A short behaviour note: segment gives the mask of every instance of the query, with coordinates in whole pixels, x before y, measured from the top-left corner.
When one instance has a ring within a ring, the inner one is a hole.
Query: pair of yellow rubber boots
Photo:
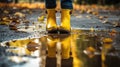
[[[59,31],[61,33],[70,33],[71,29],[70,20],[70,11],[72,10],[68,9],[62,9],[61,12],[61,23],[59,27],[57,26],[56,19],[56,10],[54,9],[47,9],[47,22],[46,29],[48,32],[49,33],[57,33]]]
[[[61,58],[64,59],[68,59],[72,56],[70,55],[71,45],[71,41],[70,43],[71,39],[71,36],[67,34],[68,35],[61,35],[58,37],[56,37],[56,35],[49,35],[47,38],[47,44],[48,52],[47,56],[50,58],[55,58],[57,54],[56,51],[58,52],[58,50],[59,48],[59,50],[61,53]],[[58,49],[57,42],[58,43],[60,43],[59,47]],[[57,35],[57,36],[58,36],[59,35]]]

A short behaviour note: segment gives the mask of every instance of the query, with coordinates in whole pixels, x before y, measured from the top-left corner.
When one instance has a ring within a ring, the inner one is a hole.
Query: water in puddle
[[[120,40],[119,38],[120,34],[116,32],[94,32],[86,31],[74,30],[72,34],[48,34],[40,38],[27,39],[23,40],[16,40],[8,42],[6,44],[9,48],[5,50],[10,53],[10,51],[14,55],[8,56],[8,58],[11,62],[18,63],[15,65],[11,67],[120,67],[120,51],[119,46]]]

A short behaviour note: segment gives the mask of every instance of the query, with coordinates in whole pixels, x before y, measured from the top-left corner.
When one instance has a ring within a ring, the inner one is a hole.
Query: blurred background
[[[52,47],[57,50],[52,52],[56,53],[56,55],[58,60],[57,61],[57,67],[60,67],[61,64],[67,64],[72,66],[72,61],[74,66],[75,67],[120,67],[120,0],[73,0],[73,6],[74,8],[71,15],[71,20],[72,34],[67,36],[58,34],[59,35],[50,35],[46,33],[46,19],[47,14],[46,13],[44,0],[0,0],[0,60],[2,60],[2,62],[0,62],[0,67],[45,67],[46,64],[47,66],[47,61],[45,61],[50,59],[48,58],[46,59],[48,51],[48,45],[52,45]],[[61,56],[62,48],[60,48],[61,45],[65,45],[65,49],[71,50],[70,55],[73,55],[74,61],[70,58],[70,59],[65,59],[65,61],[67,60],[68,63],[61,63]],[[60,24],[61,15],[60,12],[60,0],[57,0],[57,5],[56,10],[58,10],[56,17],[57,23]],[[62,66],[65,67],[71,67],[69,66]],[[50,66],[48,67],[52,67],[54,66]],[[56,45],[56,49],[55,46],[53,46]]]
[[[81,4],[94,4],[107,5],[115,5],[120,4],[120,0],[73,0],[74,3]],[[0,0],[1,3],[19,3],[24,2],[31,3],[40,2],[44,2],[44,0]],[[60,0],[58,0],[58,1],[59,1]]]
[[[103,7],[106,8],[107,6],[107,9],[113,8],[118,9],[120,9],[120,0],[73,0],[73,5],[74,9],[80,10],[79,9],[84,6],[85,8],[86,5],[90,7],[93,7],[94,5],[94,8],[98,8],[102,6],[103,9]],[[9,7],[16,7],[31,8],[38,8],[45,9],[45,5],[44,1],[46,0],[0,0],[0,7],[6,6]],[[60,0],[57,0],[57,5],[56,9],[60,9]]]

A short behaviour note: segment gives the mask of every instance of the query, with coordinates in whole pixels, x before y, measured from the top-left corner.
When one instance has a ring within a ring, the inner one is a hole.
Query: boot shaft
[[[51,21],[56,21],[56,13],[55,9],[47,9],[47,19],[48,21],[53,20]]]

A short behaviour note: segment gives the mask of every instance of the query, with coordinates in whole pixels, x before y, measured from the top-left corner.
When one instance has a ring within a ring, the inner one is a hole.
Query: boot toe
[[[62,34],[70,34],[71,30],[69,28],[69,30],[65,28],[61,27],[59,29],[59,33]]]
[[[57,33],[59,32],[55,29],[56,30],[48,30],[48,33]]]
[[[58,33],[58,29],[53,27],[51,28],[47,28],[47,32],[50,33]]]

